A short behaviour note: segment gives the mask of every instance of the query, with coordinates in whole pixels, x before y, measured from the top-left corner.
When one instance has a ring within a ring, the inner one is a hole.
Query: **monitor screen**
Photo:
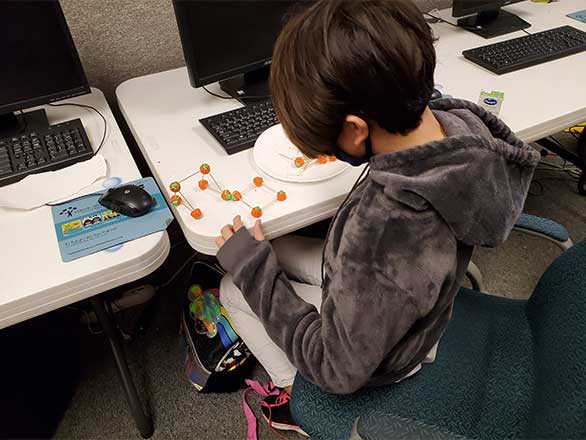
[[[300,1],[236,0],[175,0],[174,4],[186,61],[192,84],[197,87],[228,78],[256,69],[270,63],[274,43],[293,6]]]
[[[73,42],[58,1],[37,1],[14,1],[2,2],[0,16],[0,43],[2,59],[2,66],[0,70],[0,114],[6,113],[72,96],[89,93],[89,87]]]

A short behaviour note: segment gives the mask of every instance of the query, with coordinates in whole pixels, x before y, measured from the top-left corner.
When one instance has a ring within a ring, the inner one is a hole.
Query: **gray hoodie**
[[[299,373],[325,390],[334,393],[350,393],[364,386],[375,386],[396,382],[419,364],[445,331],[452,314],[453,304],[475,246],[495,246],[505,241],[522,210],[532,175],[541,156],[517,138],[503,122],[478,106],[464,100],[440,99],[429,104],[448,137],[403,151],[373,157],[370,162],[371,171],[339,211],[325,246],[324,261],[325,274],[320,312],[297,296],[276,258],[270,243],[256,241],[243,227],[221,249],[218,258],[263,324],[270,337],[286,354]]]

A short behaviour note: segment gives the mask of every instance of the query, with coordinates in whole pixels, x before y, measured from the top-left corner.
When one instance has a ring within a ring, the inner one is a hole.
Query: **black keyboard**
[[[501,42],[464,51],[463,56],[473,62],[499,75],[522,69],[578,53],[586,50],[586,33],[571,26],[563,26],[557,28]]]
[[[57,170],[82,161],[90,159],[94,154],[80,119],[76,119],[52,126],[36,132],[29,131],[5,138],[0,138],[0,187],[16,182],[31,174]]]
[[[201,119],[199,120],[202,124],[219,142],[228,154],[233,154],[244,150],[253,147],[256,140],[263,131],[279,122],[274,112],[271,99],[265,101],[257,102],[246,105],[245,107]]]

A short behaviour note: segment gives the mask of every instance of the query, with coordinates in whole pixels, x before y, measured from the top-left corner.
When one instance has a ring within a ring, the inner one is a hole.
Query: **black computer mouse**
[[[124,215],[132,217],[138,217],[147,213],[156,203],[149,193],[139,186],[130,184],[113,188],[99,198],[99,202],[102,206]]]

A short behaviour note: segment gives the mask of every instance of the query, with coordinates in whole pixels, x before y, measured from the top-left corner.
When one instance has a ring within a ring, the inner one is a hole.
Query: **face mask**
[[[336,158],[353,166],[359,166],[365,163],[368,163],[372,156],[373,156],[370,134],[365,141],[365,153],[363,156],[357,157],[349,154],[339,149],[334,152]]]

